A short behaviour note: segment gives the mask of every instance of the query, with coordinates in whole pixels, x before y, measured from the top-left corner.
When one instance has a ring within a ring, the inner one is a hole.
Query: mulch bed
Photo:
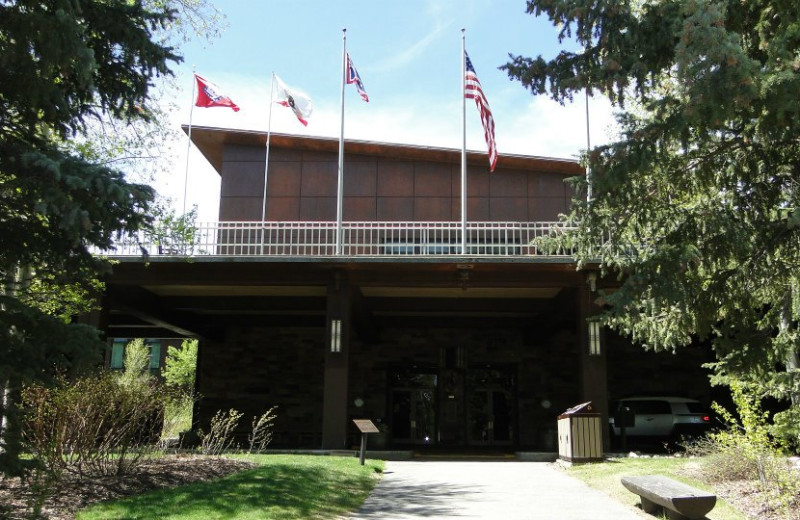
[[[113,476],[81,479],[68,475],[57,484],[43,506],[41,518],[51,520],[66,520],[73,519],[76,511],[98,502],[126,497],[161,488],[173,487],[222,477],[258,466],[254,463],[217,457],[187,456],[167,456],[142,462],[133,473],[120,477]],[[7,478],[0,476],[0,519],[19,520],[30,518],[31,508],[35,498],[29,486],[18,478]]]

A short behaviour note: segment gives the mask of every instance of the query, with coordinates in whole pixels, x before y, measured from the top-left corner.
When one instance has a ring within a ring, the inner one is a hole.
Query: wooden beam
[[[139,287],[126,287],[106,286],[106,293],[110,309],[120,311],[133,316],[156,327],[171,331],[175,334],[182,337],[202,337],[207,338],[213,335],[207,327],[197,322],[196,316],[189,313],[171,311],[165,308],[157,296]]]

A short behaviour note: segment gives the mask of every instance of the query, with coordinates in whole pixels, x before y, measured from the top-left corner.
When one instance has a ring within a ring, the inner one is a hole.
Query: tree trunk
[[[800,365],[798,358],[798,349],[796,345],[787,349],[785,364],[787,372],[791,375],[794,383],[790,387],[790,398],[793,407],[800,407],[800,383],[793,380],[799,379],[798,369]],[[787,293],[782,309],[780,327],[781,332],[789,332],[789,328],[793,327],[793,322],[791,318],[791,310],[792,306],[791,293]]]
[[[14,474],[20,471],[21,438],[22,432],[18,406],[20,401],[21,380],[18,374],[11,373],[5,381],[0,382],[0,443],[0,469],[7,473]],[[5,295],[14,297],[30,283],[32,273],[29,267],[18,267],[12,280],[7,278],[3,287]],[[9,332],[13,335],[16,331],[12,330]]]

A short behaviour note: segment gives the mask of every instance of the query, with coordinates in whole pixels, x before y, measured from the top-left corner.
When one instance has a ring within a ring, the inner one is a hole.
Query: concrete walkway
[[[355,520],[388,519],[397,520],[426,518],[461,519],[469,518],[514,520],[518,519],[577,520],[641,520],[648,516],[616,502],[599,491],[590,488],[549,463],[509,461],[505,462],[485,461],[475,462],[445,461],[387,461],[383,478],[359,511],[349,518]]]

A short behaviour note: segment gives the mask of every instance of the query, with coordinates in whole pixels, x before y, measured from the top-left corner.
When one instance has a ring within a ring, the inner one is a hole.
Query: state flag
[[[227,107],[232,109],[237,113],[240,109],[229,97],[221,93],[218,87],[209,81],[195,74],[198,91],[195,106],[202,107]]]
[[[290,87],[283,82],[276,74],[275,76],[277,91],[277,98],[276,103],[291,108],[298,119],[304,126],[308,125],[308,119],[313,110],[313,105],[310,97],[301,91]]]

